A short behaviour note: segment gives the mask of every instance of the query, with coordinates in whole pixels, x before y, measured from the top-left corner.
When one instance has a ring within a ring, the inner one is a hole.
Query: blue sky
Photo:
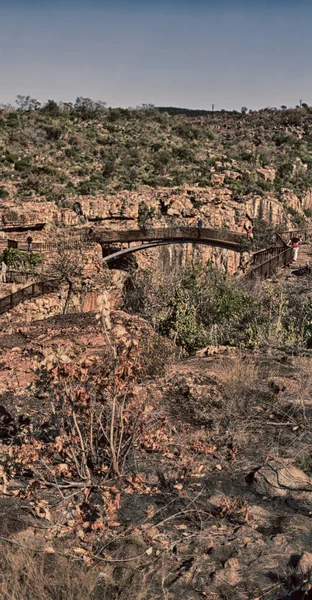
[[[312,104],[311,58],[312,54],[312,2],[307,0],[194,0],[127,0],[53,0],[0,0],[0,103],[13,102],[17,94],[29,94],[43,101],[50,99],[70,101],[81,95],[105,101],[111,106],[135,106],[143,103],[210,109],[213,103],[217,109],[239,109],[244,105],[250,108],[298,104],[300,99]]]

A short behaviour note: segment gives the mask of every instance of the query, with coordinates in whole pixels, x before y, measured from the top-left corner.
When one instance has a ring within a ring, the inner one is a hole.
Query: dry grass
[[[145,557],[140,560],[135,559],[138,552],[137,545],[130,540],[117,540],[112,545],[113,558],[111,563],[100,561],[86,564],[82,559],[55,553],[51,554],[26,548],[18,545],[5,544],[0,553],[0,600],[128,600],[133,597],[137,600],[164,600],[161,585],[163,570],[159,560],[154,558],[150,560]]]
[[[225,393],[233,403],[237,402],[241,397],[249,393],[250,389],[255,387],[259,381],[259,370],[255,363],[251,360],[246,361],[243,355],[238,355],[227,361],[223,361],[216,364],[215,373],[223,388]]]
[[[295,403],[299,403],[303,409],[307,406],[312,404],[312,361],[311,357],[298,357],[293,360],[293,364],[295,368],[294,381],[295,381],[294,390],[295,397],[293,399]]]
[[[227,424],[227,436],[234,441],[236,447],[241,447],[246,446],[249,442],[253,427],[255,397],[260,386],[260,379],[259,370],[255,363],[251,361],[245,361],[243,357],[240,355],[228,361],[223,361],[216,365],[215,374],[218,381],[221,385],[222,397],[222,411],[224,415],[224,419]]]
[[[0,596],[2,600],[86,600],[92,597],[92,592],[95,586],[97,578],[97,573],[79,562],[53,554],[44,554],[18,547],[5,546],[1,553]]]

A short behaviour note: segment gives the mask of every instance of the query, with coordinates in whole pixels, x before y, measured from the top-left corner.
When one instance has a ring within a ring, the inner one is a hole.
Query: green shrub
[[[41,254],[32,252],[33,253],[27,253],[17,249],[11,248],[7,248],[2,252],[1,260],[4,260],[9,268],[22,269],[35,272],[37,266],[39,266],[43,261],[43,257]]]
[[[305,228],[306,224],[306,220],[304,215],[302,215],[292,207],[287,207],[287,211],[291,216],[294,223],[300,228]]]
[[[7,163],[12,164],[16,163],[19,159],[19,156],[8,151],[6,151],[5,154],[4,158]]]
[[[261,315],[261,308],[258,302],[244,288],[242,284],[236,281],[209,264],[205,267],[201,264],[196,264],[174,274],[159,274],[156,270],[152,273],[142,273],[135,275],[125,290],[125,305],[128,310],[134,310],[150,321],[159,332],[171,338],[179,345],[191,353],[208,344],[218,344],[237,345],[241,347],[253,347],[258,344],[267,325],[267,308]]]
[[[29,158],[27,157],[24,158],[19,160],[15,163],[15,170],[22,173],[27,172],[31,170],[31,163]]]
[[[61,126],[50,125],[45,127],[45,131],[47,139],[48,140],[54,140],[52,141],[58,140],[60,139],[63,133],[63,130]]]
[[[1,186],[0,187],[0,199],[5,199],[9,197],[9,193],[5,187]]]

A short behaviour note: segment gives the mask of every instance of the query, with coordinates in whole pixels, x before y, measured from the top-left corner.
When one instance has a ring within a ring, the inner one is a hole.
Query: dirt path
[[[289,268],[293,270],[296,268],[300,268],[304,266],[309,265],[312,263],[312,247],[311,242],[307,242],[309,243],[304,243],[300,246],[298,255],[298,259],[295,263],[294,261]]]

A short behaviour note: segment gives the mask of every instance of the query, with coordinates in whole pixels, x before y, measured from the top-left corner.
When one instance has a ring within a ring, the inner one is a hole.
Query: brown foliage
[[[24,432],[22,442],[12,446],[7,469],[11,477],[16,473],[21,474],[30,470],[34,478],[51,485],[69,487],[78,482],[87,486],[97,479],[107,478],[112,475],[121,476],[127,456],[138,435],[144,409],[144,398],[138,398],[133,391],[140,372],[140,365],[137,359],[136,342],[126,343],[116,360],[108,360],[107,364],[94,364],[88,367],[69,364],[57,364],[49,371],[42,371],[37,385],[41,395],[49,396],[52,408],[52,414],[47,424],[35,423],[33,427]]]

